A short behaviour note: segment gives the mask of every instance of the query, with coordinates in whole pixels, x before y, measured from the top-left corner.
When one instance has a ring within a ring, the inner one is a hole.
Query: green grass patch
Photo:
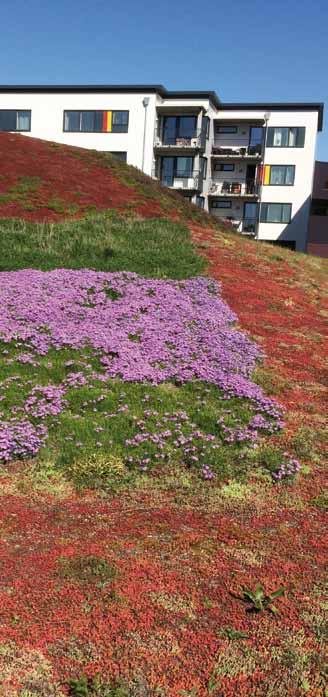
[[[164,220],[128,220],[110,212],[105,214],[92,215],[80,220],[53,224],[49,223],[41,224],[32,223],[17,219],[0,221],[0,271],[8,271],[26,268],[49,270],[62,267],[75,269],[84,268],[106,271],[133,271],[147,277],[180,279],[194,276],[204,272],[205,264],[204,260],[198,256],[192,243],[188,229],[182,224]]]
[[[69,373],[83,373],[88,384],[67,388],[63,409],[58,415],[45,417],[44,421],[48,429],[48,436],[37,457],[36,463],[39,481],[44,468],[46,481],[50,470],[51,480],[56,471],[79,489],[94,488],[107,492],[124,488],[143,476],[162,474],[177,468],[184,472],[193,471],[200,473],[204,461],[215,472],[217,481],[235,478],[243,480],[254,463],[255,451],[246,443],[226,443],[218,420],[221,415],[227,428],[238,428],[246,425],[254,412],[250,401],[237,398],[227,399],[216,386],[195,381],[181,385],[165,383],[156,386],[148,384],[123,382],[117,379],[104,382],[100,379],[102,371],[99,357],[90,350],[50,350],[46,356],[37,356],[33,365],[18,362],[18,348],[4,343],[0,371],[2,419],[7,420],[14,413],[21,415],[26,401],[34,386],[61,385]],[[192,441],[176,446],[176,440],[181,436]],[[149,437],[136,442],[135,437],[146,433]],[[39,424],[39,417],[29,414],[29,419]],[[195,448],[186,454],[185,448]],[[6,381],[14,375],[16,380]]]

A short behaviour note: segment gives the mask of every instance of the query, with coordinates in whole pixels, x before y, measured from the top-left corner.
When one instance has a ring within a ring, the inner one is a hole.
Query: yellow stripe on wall
[[[270,169],[271,169],[270,165],[266,165],[265,167],[264,178],[264,185],[269,185],[270,181]]]
[[[108,111],[107,114],[107,132],[111,132],[112,130],[112,111]]]

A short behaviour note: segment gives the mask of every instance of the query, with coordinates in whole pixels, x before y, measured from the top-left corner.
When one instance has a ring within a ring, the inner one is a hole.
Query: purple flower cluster
[[[43,444],[48,430],[41,424],[35,426],[27,420],[17,421],[13,419],[9,421],[2,421],[0,429],[0,460],[7,461],[17,459],[31,457],[35,455]]]
[[[202,467],[201,472],[202,478],[205,480],[211,480],[216,476],[212,469],[211,469],[209,465],[205,464]]]
[[[279,467],[272,475],[273,479],[278,482],[282,480],[294,477],[300,470],[301,466],[298,460],[291,457],[286,451],[284,455],[286,459],[281,463]]]
[[[61,386],[52,385],[42,386],[37,385],[32,390],[28,398],[25,403],[25,412],[36,418],[43,419],[48,416],[58,415],[63,410],[65,403],[63,397],[65,393],[65,389]]]
[[[155,383],[174,378],[183,381],[196,378],[217,384],[228,393],[263,400],[261,389],[248,379],[260,354],[259,348],[244,334],[230,326],[237,318],[220,296],[219,283],[203,278],[197,278],[181,282],[144,279],[132,273],[108,273],[89,271],[56,270],[49,272],[25,270],[1,274],[0,303],[3,309],[0,320],[0,336],[4,342],[21,340],[38,354],[46,354],[49,348],[79,348],[88,345],[101,352],[108,377],[121,377],[125,380],[138,381],[148,380]],[[117,298],[113,301],[108,290],[116,292]]]
[[[23,407],[11,408],[12,417],[23,413],[22,430],[26,432],[26,452],[33,453],[46,434],[45,425],[39,437],[34,420],[42,422],[48,417],[56,417],[66,406],[65,395],[68,390],[92,384],[93,380],[107,381],[113,377],[126,381],[158,383],[170,380],[181,384],[191,380],[199,380],[217,385],[227,398],[239,397],[250,399],[255,414],[248,425],[221,425],[226,442],[255,441],[259,428],[271,432],[282,426],[281,411],[276,402],[266,397],[261,388],[250,379],[257,360],[262,355],[259,347],[233,325],[237,318],[220,296],[220,284],[210,279],[198,278],[184,281],[152,280],[143,278],[133,273],[108,273],[85,270],[76,271],[60,269],[49,272],[31,270],[3,273],[0,291],[0,341],[13,345],[21,351],[16,358],[5,359],[11,364],[13,360],[38,366],[38,359],[52,349],[92,349],[100,360],[102,372],[94,372],[91,363],[67,360],[64,368],[79,367],[78,371],[68,372],[61,385],[34,386]],[[179,450],[186,465],[196,464],[200,467],[204,478],[212,479],[210,465],[205,465],[208,445],[216,436],[198,431],[193,423],[185,434],[181,426],[189,417],[182,412],[158,422],[156,432],[148,432],[143,420],[137,424],[138,433],[125,445],[133,448],[147,445],[156,446],[158,458],[162,456],[165,443],[172,439],[172,445]],[[19,448],[7,424],[19,434],[19,425],[16,420],[14,427],[9,421],[0,423],[0,433],[7,443],[3,448],[5,460],[12,446],[12,456],[18,456]],[[148,468],[148,455],[137,458],[140,467]],[[128,405],[122,404],[109,417],[128,409]],[[212,443],[212,449],[219,447],[218,443]]]

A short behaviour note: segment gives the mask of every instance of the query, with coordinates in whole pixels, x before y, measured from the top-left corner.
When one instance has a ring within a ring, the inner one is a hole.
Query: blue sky
[[[324,101],[328,113],[328,0],[280,0],[273,1],[245,0],[223,1],[167,0],[158,4],[152,0],[128,0],[124,2],[105,0],[4,0],[1,10],[0,84],[63,83],[162,83],[169,89],[214,89],[223,101]],[[324,132],[318,139],[317,159],[328,160],[328,114],[326,114]]]

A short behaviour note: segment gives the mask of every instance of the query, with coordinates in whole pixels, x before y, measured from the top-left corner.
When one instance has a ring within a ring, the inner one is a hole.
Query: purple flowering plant
[[[116,450],[130,468],[147,471],[156,464],[176,460],[184,466],[196,468],[204,479],[210,480],[225,472],[243,447],[253,448],[259,434],[277,432],[283,425],[281,408],[252,381],[252,372],[262,355],[258,346],[234,326],[236,316],[222,299],[218,283],[202,277],[181,281],[146,279],[130,272],[107,273],[88,270],[58,270],[47,272],[31,270],[2,273],[0,331],[1,378],[0,391],[0,459],[6,461],[15,458],[55,453],[61,463],[76,457],[76,449],[91,451],[99,449]]]

